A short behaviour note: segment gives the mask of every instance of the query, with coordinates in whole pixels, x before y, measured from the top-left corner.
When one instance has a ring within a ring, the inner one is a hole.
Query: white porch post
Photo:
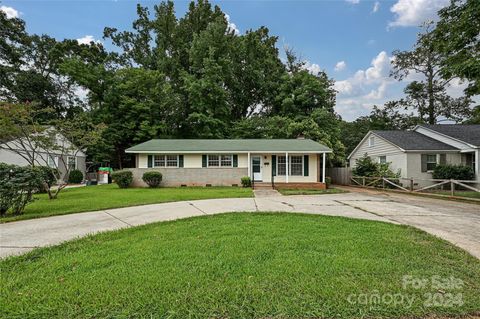
[[[289,159],[288,152],[286,152],[286,183],[290,182],[289,181]]]
[[[480,181],[480,151],[478,148],[475,152],[475,172],[477,181]]]
[[[325,183],[325,177],[326,165],[325,161],[326,163],[326,153],[323,153],[322,166],[322,183]]]
[[[251,177],[251,163],[250,152],[248,152],[247,155],[247,163],[248,161],[247,165],[248,177]]]

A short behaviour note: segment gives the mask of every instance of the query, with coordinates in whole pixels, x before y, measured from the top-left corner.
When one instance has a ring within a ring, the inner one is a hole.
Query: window
[[[56,156],[48,155],[47,161],[47,165],[52,168],[56,168],[57,166],[57,158]]]
[[[208,155],[208,166],[211,167],[218,167],[220,166],[219,155]]]
[[[221,155],[221,166],[224,167],[231,167],[232,165],[232,155]]]
[[[286,157],[284,156],[278,156],[277,163],[277,175],[282,176],[282,175],[285,176],[286,174]]]
[[[433,171],[437,165],[437,155],[435,154],[428,154],[427,157],[427,171]]]
[[[153,167],[178,167],[178,155],[156,155],[155,154],[154,159]]]
[[[386,164],[387,162],[386,156],[379,156],[379,163],[382,164]]]
[[[303,156],[291,156],[290,159],[290,175],[295,176],[302,176],[303,174]]]
[[[76,158],[73,156],[69,156],[67,160],[67,164],[69,168],[69,170],[73,170],[76,169]]]
[[[176,155],[167,155],[166,157],[166,161],[167,167],[177,167],[178,165],[178,156]]]
[[[155,155],[154,158],[154,167],[165,167],[165,155]]]
[[[369,147],[373,147],[375,144],[375,137],[373,136],[372,135],[369,139]]]

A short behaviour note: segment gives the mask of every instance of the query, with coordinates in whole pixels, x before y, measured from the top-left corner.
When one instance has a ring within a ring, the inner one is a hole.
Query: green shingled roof
[[[167,152],[287,152],[311,152],[315,153],[324,152],[331,152],[330,148],[309,139],[153,139],[146,142],[131,147],[126,150],[127,153]]]

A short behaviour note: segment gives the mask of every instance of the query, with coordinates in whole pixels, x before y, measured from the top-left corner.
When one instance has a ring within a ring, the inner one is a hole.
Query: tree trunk
[[[431,124],[436,124],[435,104],[434,91],[434,73],[431,59],[428,59],[428,70],[427,83],[428,105],[428,123]]]

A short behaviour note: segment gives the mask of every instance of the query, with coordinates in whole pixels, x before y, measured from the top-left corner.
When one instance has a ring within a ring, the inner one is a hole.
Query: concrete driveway
[[[266,196],[259,196],[254,198],[218,199],[187,201],[140,206],[58,216],[0,224],[0,257],[23,253],[38,247],[58,244],[62,242],[96,232],[112,230],[155,222],[227,212],[244,211],[272,211],[295,212],[347,217],[410,225],[445,239],[466,250],[480,259],[480,206],[478,205],[389,193],[382,193],[351,188],[351,192],[342,194],[303,196],[279,196],[274,193]]]

